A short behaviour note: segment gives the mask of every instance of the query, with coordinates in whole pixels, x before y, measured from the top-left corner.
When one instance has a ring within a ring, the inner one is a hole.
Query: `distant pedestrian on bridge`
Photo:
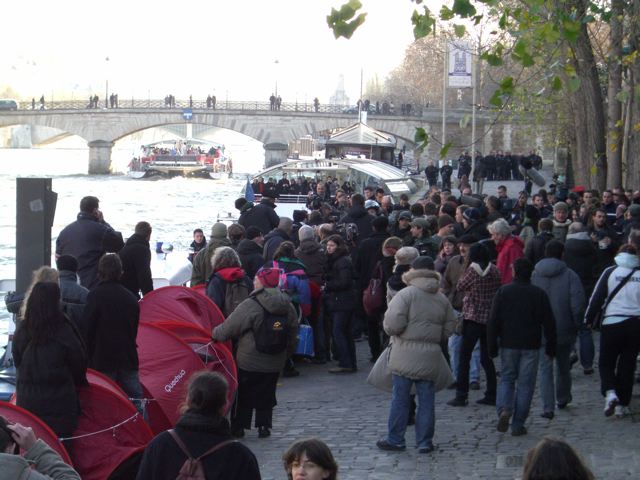
[[[43,110],[45,109],[45,99],[43,94],[40,98],[40,109]]]
[[[32,98],[32,110],[35,110],[35,104],[36,106],[35,98]]]
[[[315,97],[313,102],[314,104],[314,109],[316,113],[319,111],[319,105],[320,107],[319,99],[316,97]]]
[[[217,99],[215,95],[213,95],[211,101],[213,111],[214,109],[215,111],[216,107]]]

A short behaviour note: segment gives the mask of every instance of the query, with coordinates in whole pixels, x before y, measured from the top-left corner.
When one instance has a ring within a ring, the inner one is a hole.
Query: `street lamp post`
[[[108,100],[109,102],[108,95],[109,88],[108,85],[108,65],[109,59],[108,55],[105,59],[106,64],[106,68],[105,95],[105,108],[108,108]]]
[[[278,59],[277,58],[274,62],[275,66],[275,96],[277,100],[278,94],[278,69],[277,67],[279,63]]]

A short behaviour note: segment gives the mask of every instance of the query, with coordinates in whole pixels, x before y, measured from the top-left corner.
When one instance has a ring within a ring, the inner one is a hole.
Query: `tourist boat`
[[[133,178],[138,179],[156,176],[172,178],[176,176],[210,178],[218,180],[229,178],[232,168],[232,160],[224,154],[224,146],[211,142],[191,138],[172,141],[161,141],[142,146],[140,156],[132,159],[129,165],[128,175]]]
[[[350,183],[354,192],[362,192],[365,186],[380,187],[397,202],[402,193],[409,195],[416,192],[418,188],[413,179],[408,176],[404,171],[387,163],[359,156],[352,156],[348,155],[340,158],[322,158],[312,157],[289,159],[284,163],[270,167],[254,175],[251,180],[263,179],[265,183],[271,178],[276,184],[286,172],[289,181],[304,178],[315,181],[323,181],[330,177],[342,186],[345,182]],[[284,200],[281,195],[279,201]]]

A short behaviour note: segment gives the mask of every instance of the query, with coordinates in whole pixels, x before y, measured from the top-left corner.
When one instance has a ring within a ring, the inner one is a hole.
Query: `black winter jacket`
[[[63,270],[59,271],[59,281],[61,293],[61,299],[63,311],[72,322],[78,331],[82,332],[84,329],[82,325],[84,311],[89,291],[84,287],[78,284],[78,278],[75,272]]]
[[[253,279],[257,271],[262,267],[265,262],[263,255],[263,248],[254,241],[248,239],[244,239],[239,242],[237,250],[238,255],[240,259],[242,267],[250,278]]]
[[[358,286],[360,290],[365,289],[369,283],[376,265],[383,257],[382,246],[386,239],[390,237],[389,233],[385,232],[376,232],[366,239],[362,241],[354,251],[352,255],[355,272],[358,278]]]
[[[86,335],[87,350],[90,367],[102,372],[131,371],[138,369],[138,358],[136,342],[139,318],[139,310],[138,299],[120,283],[115,281],[100,282],[97,287],[90,291],[84,313],[84,324],[87,328]]]
[[[547,355],[554,356],[556,347],[556,331],[555,322],[549,299],[545,291],[529,283],[516,280],[499,288],[493,300],[491,311],[487,325],[487,343],[489,355],[495,358],[498,354],[498,347],[523,350],[536,350],[541,347],[542,333],[544,329],[545,348]]]
[[[259,466],[255,457],[249,448],[236,441],[225,446],[201,460],[207,480],[260,480]],[[212,417],[188,411],[177,422],[175,430],[193,458],[201,455],[214,446],[224,441],[232,440],[229,430],[229,425],[226,419],[218,416]],[[167,431],[157,435],[147,446],[137,476],[137,480],[174,480],[178,474],[187,457]]]
[[[151,258],[151,252],[149,242],[144,238],[137,234],[133,234],[127,241],[125,245],[119,253],[120,258],[123,266],[123,274],[121,280],[122,284],[133,293],[136,297],[140,297],[140,290],[143,296],[153,290],[153,286],[152,275],[150,266]]]
[[[276,228],[264,237],[264,242],[263,257],[266,262],[273,260],[273,256],[276,250],[281,243],[285,241],[291,241],[290,237],[283,229]]]
[[[352,311],[356,306],[356,300],[355,283],[353,279],[353,268],[351,258],[347,252],[337,255],[327,255],[328,262],[327,269],[327,274],[325,278],[325,301],[329,311]]]
[[[51,427],[58,436],[71,436],[75,429],[80,411],[76,387],[86,384],[87,359],[84,346],[79,333],[70,321],[65,317],[61,328],[56,329],[52,339],[45,344],[35,344],[28,339],[26,332],[19,323],[13,342],[13,356],[17,370],[17,380],[16,389],[17,405],[35,414]]]
[[[527,259],[534,265],[544,257],[544,253],[546,245],[549,241],[554,239],[554,235],[550,232],[542,231],[534,236],[527,244],[525,248],[524,254]]]
[[[374,217],[368,214],[367,210],[360,206],[353,206],[347,210],[347,214],[338,222],[341,224],[355,223],[358,229],[358,235],[356,239],[356,244],[360,243],[371,235],[373,230],[371,223]]]
[[[61,231],[56,241],[56,256],[67,254],[72,255],[78,260],[78,274],[81,285],[90,289],[98,283],[97,272],[98,261],[105,252],[118,252],[124,245],[121,233],[114,231],[112,227],[105,222],[99,222],[95,217],[88,213],[80,212],[77,216],[77,220],[66,227]]]
[[[275,211],[275,205],[263,198],[260,203],[249,209],[241,213],[238,223],[246,228],[250,226],[254,226],[260,229],[263,234],[266,234],[278,226],[279,222],[279,217]]]
[[[597,260],[597,249],[586,231],[580,233],[567,235],[565,243],[564,260],[569,268],[573,270],[579,276],[585,291],[587,297],[589,297],[592,291],[596,281],[595,271]]]

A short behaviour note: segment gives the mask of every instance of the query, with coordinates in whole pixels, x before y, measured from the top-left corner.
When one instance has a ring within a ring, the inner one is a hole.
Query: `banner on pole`
[[[471,45],[467,42],[457,42],[449,44],[448,86],[451,88],[467,88],[472,87],[472,54]]]

